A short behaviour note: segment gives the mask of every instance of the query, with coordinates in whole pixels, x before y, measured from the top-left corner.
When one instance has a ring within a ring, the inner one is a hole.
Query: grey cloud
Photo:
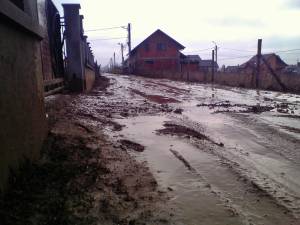
[[[286,3],[285,3],[288,8],[295,8],[300,9],[300,0],[286,0]]]

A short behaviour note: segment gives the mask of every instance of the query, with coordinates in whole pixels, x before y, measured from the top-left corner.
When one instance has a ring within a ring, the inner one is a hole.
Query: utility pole
[[[214,59],[215,53],[213,49],[212,51],[212,83],[214,83],[214,76],[215,70]]]
[[[218,47],[215,41],[212,41],[212,42],[215,46],[214,51],[215,49],[215,61],[217,64],[218,59],[217,61],[218,57]]]
[[[188,58],[188,65],[187,69],[188,67],[187,72],[187,81],[191,80],[190,79],[190,58]]]
[[[119,43],[120,47],[121,45],[121,49],[122,63],[122,68],[124,65],[124,47],[123,43]]]
[[[128,57],[130,57],[131,51],[131,23],[128,23],[127,32],[128,30]]]
[[[112,72],[113,66],[113,61],[111,57],[110,59],[110,72]]]
[[[261,56],[262,40],[263,39],[258,39],[257,55],[256,70],[256,88],[260,87],[259,86],[260,69]]]
[[[116,65],[115,57],[115,53],[114,51],[113,58],[113,64],[114,70]]]
[[[215,60],[216,64],[217,62],[218,53],[217,55],[218,52],[218,46],[216,44],[215,49]]]

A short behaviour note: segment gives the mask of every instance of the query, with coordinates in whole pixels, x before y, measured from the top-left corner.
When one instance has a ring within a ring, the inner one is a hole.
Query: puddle
[[[158,135],[155,130],[162,129],[165,121],[171,120],[165,116],[140,116],[140,117],[121,119],[117,120],[118,123],[127,126],[119,133],[125,138],[145,146],[145,150],[140,153],[132,153],[141,161],[146,161],[152,172],[155,176],[160,186],[169,191],[169,195],[171,196],[170,205],[174,210],[174,218],[175,224],[214,224],[218,225],[253,224],[277,225],[288,224],[292,224],[293,220],[286,212],[283,208],[278,206],[272,199],[235,174],[230,168],[224,165],[222,160],[206,150],[211,147],[211,143],[207,143],[203,141],[202,149],[183,139],[174,136]],[[171,152],[175,151],[189,163],[193,170],[190,169]]]
[[[210,114],[208,110],[191,107],[190,109],[186,109],[183,114],[190,120],[203,126],[209,137],[215,138],[215,142],[220,142],[225,143],[226,151],[216,151],[215,154],[226,159],[231,163],[237,163],[239,166],[238,171],[251,179],[261,188],[277,199],[280,203],[293,211],[296,216],[300,216],[300,167],[299,163],[300,155],[298,151],[296,151],[298,142],[288,140],[275,130],[258,121],[251,128],[252,117],[242,115],[233,117],[229,115],[220,115]]]

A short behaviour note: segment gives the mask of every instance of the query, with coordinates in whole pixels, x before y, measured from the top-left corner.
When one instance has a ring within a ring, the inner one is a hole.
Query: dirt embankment
[[[154,225],[167,220],[164,215],[159,214],[160,203],[167,197],[158,189],[156,181],[145,164],[139,163],[127,152],[121,149],[134,149],[141,152],[144,147],[124,139],[121,145],[116,145],[108,140],[101,130],[106,127],[117,130],[123,128],[118,124],[112,121],[111,114],[100,114],[96,111],[104,110],[101,104],[91,101],[109,94],[105,88],[109,85],[109,80],[103,78],[91,94],[71,95],[61,95],[47,99],[47,109],[50,127],[49,136],[45,142],[40,161],[33,163],[26,161],[19,174],[12,174],[9,191],[1,195],[0,202],[0,220],[2,225],[34,224],[145,224],[151,220]]]

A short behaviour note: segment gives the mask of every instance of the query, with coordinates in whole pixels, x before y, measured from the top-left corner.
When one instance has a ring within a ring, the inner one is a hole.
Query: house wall
[[[184,72],[198,72],[200,70],[199,65],[199,63],[183,63],[185,64],[181,64],[181,71]]]
[[[24,158],[32,160],[37,159],[44,139],[47,131],[45,114],[44,109],[43,83],[40,44],[42,32],[37,23],[37,18],[35,14],[25,13],[8,1],[4,0],[0,2],[0,75],[1,79],[0,86],[0,116],[1,120],[0,139],[0,190],[4,190],[7,184],[10,169],[17,169],[22,162]],[[32,10],[36,5],[36,1],[26,1]]]
[[[137,74],[142,74],[146,75],[163,73],[167,72],[171,72],[171,73],[180,71],[180,64],[178,46],[177,46],[165,36],[161,34],[157,34],[147,40],[148,48],[148,52],[146,49],[144,44],[140,46],[134,56],[133,55],[134,61],[133,72]],[[161,43],[165,44],[166,48],[165,50],[157,50],[157,43]]]

